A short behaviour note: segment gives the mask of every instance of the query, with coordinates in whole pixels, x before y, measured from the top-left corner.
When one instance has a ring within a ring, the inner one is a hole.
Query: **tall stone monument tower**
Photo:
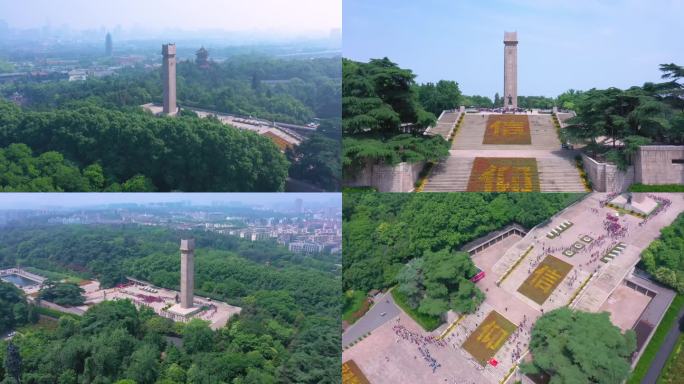
[[[504,108],[517,108],[517,47],[518,41],[517,36],[517,32],[504,32],[504,88],[503,101]]]
[[[176,100],[176,48],[175,44],[165,44],[162,46],[163,62],[163,113],[169,115],[175,115],[177,111]]]
[[[188,309],[193,308],[194,291],[194,247],[195,249],[194,239],[188,239],[186,240],[181,240],[180,248],[181,254],[181,292],[180,303],[182,309]]]

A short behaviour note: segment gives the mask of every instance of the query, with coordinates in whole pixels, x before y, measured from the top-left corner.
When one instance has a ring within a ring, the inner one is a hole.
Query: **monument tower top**
[[[504,32],[504,44],[509,45],[513,45],[518,43],[517,35],[517,31],[513,32]]]
[[[504,32],[504,102],[503,106],[507,109],[517,109],[517,44],[518,46],[517,32]]]

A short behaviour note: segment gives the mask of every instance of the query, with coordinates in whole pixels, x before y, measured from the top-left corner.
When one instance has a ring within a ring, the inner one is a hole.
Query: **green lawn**
[[[364,306],[366,302],[367,298],[364,292],[356,290],[357,291],[351,290],[345,292],[345,305],[343,311],[342,319],[347,322],[351,325],[363,315],[363,313],[359,316],[355,316],[355,313],[361,310]]]
[[[684,192],[684,185],[676,184],[655,185],[633,184],[629,187],[629,192]]]
[[[649,343],[645,348],[644,352],[639,360],[626,384],[639,384],[647,372],[654,358],[672,325],[676,322],[678,313],[683,306],[684,308],[684,295],[677,295],[667,311]]]
[[[440,318],[436,316],[432,316],[419,313],[408,305],[406,297],[393,288],[391,292],[393,297],[396,304],[414,320],[426,331],[432,331],[438,327],[443,323]]]
[[[684,377],[684,334],[680,334],[680,335],[674,349],[669,357],[667,362],[657,382],[659,384],[681,383],[682,377]]]

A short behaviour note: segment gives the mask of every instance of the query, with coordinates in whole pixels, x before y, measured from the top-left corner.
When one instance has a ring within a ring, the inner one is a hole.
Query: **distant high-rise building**
[[[110,33],[107,33],[106,37],[105,48],[107,57],[108,56],[112,56],[113,51],[113,47],[112,38]]]
[[[177,111],[176,100],[176,48],[175,44],[164,44],[162,48],[163,60],[163,113],[169,115],[175,115]]]
[[[295,202],[295,213],[297,214],[301,214],[302,212],[303,200],[301,199],[296,199]]]

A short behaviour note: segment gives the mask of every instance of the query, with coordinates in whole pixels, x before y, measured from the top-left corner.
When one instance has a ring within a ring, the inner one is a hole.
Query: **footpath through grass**
[[[626,384],[639,384],[648,371],[654,358],[658,351],[672,325],[676,322],[679,312],[684,306],[684,295],[677,295],[668,309],[648,345],[646,346],[644,351]]]
[[[399,293],[397,289],[392,289],[391,293],[393,297],[396,304],[414,320],[426,331],[432,331],[438,327],[442,324],[440,317],[436,316],[432,316],[420,313],[416,310],[411,308],[408,304],[407,299],[403,294]]]

